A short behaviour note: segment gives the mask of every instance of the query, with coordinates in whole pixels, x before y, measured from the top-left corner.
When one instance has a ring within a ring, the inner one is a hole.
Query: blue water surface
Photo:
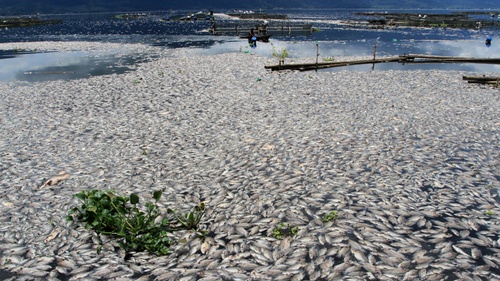
[[[195,49],[202,55],[207,55],[231,52],[249,52],[271,57],[274,49],[286,48],[290,58],[309,57],[314,60],[318,53],[320,58],[346,56],[371,56],[376,48],[376,56],[394,56],[412,53],[417,54],[490,58],[500,58],[500,49],[499,18],[491,18],[487,15],[474,15],[479,20],[495,22],[493,27],[476,29],[426,28],[402,28],[374,29],[348,26],[343,23],[349,20],[364,20],[368,17],[355,15],[366,10],[293,10],[279,9],[265,12],[288,15],[289,20],[277,22],[270,20],[270,26],[311,24],[319,32],[274,32],[269,43],[259,43],[256,49],[250,49],[246,40],[234,35],[213,35],[207,32],[211,22],[202,18],[195,21],[166,21],[174,14],[187,14],[193,11],[170,11],[146,12],[146,17],[123,19],[115,18],[116,13],[45,15],[36,16],[45,19],[62,19],[61,24],[16,28],[0,28],[0,42],[69,41],[80,41],[148,44],[165,48],[174,48],[187,47]],[[37,54],[38,59],[33,59],[35,54],[21,54],[4,50],[0,55],[0,64],[9,65],[9,70],[0,71],[0,80],[6,81],[19,80],[38,81],[36,80],[81,78],[88,76],[123,72],[128,70],[127,66],[141,61],[140,54],[131,54],[127,59],[122,56],[117,60],[112,54],[95,57],[76,52],[62,55],[51,53]],[[451,64],[413,65],[387,64],[389,65],[377,65],[376,69],[446,69],[485,72],[499,72],[500,68],[496,65]],[[261,21],[238,21],[218,18],[217,22],[218,26],[231,26],[238,24],[245,28]],[[389,12],[417,12],[421,14],[451,13],[456,11],[444,10],[388,11]],[[342,68],[349,70],[371,70],[371,65]],[[491,46],[487,46],[484,41],[489,35],[493,38]],[[49,73],[49,75],[32,75],[35,73]],[[66,67],[59,61],[65,61]]]

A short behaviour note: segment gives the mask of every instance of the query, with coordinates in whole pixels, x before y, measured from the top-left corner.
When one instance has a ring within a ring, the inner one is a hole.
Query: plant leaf
[[[171,242],[168,236],[168,232],[188,229],[196,229],[204,213],[205,204],[201,203],[192,211],[184,214],[176,209],[167,209],[169,216],[156,222],[156,218],[161,214],[155,202],[146,202],[145,206],[147,211],[146,213],[138,209],[139,197],[137,194],[133,193],[128,196],[116,196],[112,190],[105,191],[91,190],[78,193],[75,197],[82,200],[80,207],[75,207],[69,210],[67,216],[68,220],[77,220],[81,222],[87,230],[93,229],[97,233],[108,235],[117,240],[118,244],[127,251],[133,250],[138,251],[146,250],[157,255],[168,253]],[[163,191],[155,191],[152,196],[158,201],[161,197]],[[98,248],[99,253],[103,248]],[[128,205],[129,201],[132,206]]]
[[[153,195],[154,199],[158,202],[160,199],[162,195],[162,191],[160,190],[156,191],[154,191]]]
[[[86,196],[86,195],[83,191],[81,192],[80,192],[74,195],[74,197],[75,197],[83,201],[85,200]]]
[[[139,198],[137,194],[133,193],[131,194],[130,195],[130,203],[134,205],[138,203],[139,202]]]

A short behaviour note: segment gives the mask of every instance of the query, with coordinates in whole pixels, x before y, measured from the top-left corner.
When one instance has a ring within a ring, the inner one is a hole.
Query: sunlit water
[[[53,41],[83,41],[133,43],[140,43],[169,48],[189,47],[196,50],[200,55],[207,55],[234,52],[249,52],[264,56],[272,57],[273,48],[286,48],[290,58],[311,58],[312,63],[319,52],[319,58],[327,58],[345,56],[372,56],[376,46],[376,56],[394,56],[406,54],[418,54],[488,58],[500,58],[500,39],[498,27],[474,30],[433,28],[420,29],[412,28],[374,29],[354,28],[340,24],[342,20],[357,18],[351,11],[325,10],[276,10],[271,13],[287,13],[290,18],[289,23],[298,25],[309,23],[321,30],[310,34],[278,32],[273,34],[270,43],[258,43],[256,48],[250,48],[245,39],[240,39],[236,36],[214,36],[204,31],[209,27],[209,22],[203,19],[193,22],[183,22],[165,21],[171,12],[161,12],[145,18],[131,19],[114,19],[112,14],[42,15],[46,19],[63,19],[63,24],[33,27],[0,29],[0,42]],[[96,54],[81,52],[21,54],[0,52],[0,80],[7,81],[19,80],[34,81],[57,79],[71,79],[129,71],[134,64],[145,59],[139,54],[121,54],[111,52],[107,54]],[[404,64],[392,63],[375,65],[375,70],[399,69],[439,69],[481,72],[500,72],[500,66],[487,64]],[[371,71],[372,65],[342,67],[341,70]],[[484,43],[487,36],[493,36],[493,44],[489,47]],[[236,24],[232,21],[218,21],[222,25]],[[426,11],[430,13],[447,13],[451,11]],[[327,71],[336,71],[340,69],[331,69]],[[498,21],[498,19],[482,19]]]

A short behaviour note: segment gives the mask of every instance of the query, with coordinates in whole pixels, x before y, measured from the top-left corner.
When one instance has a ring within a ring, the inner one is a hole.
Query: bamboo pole
[[[474,58],[454,57],[438,56],[424,55],[411,54],[394,57],[390,57],[378,59],[358,60],[353,61],[335,62],[315,63],[297,64],[277,65],[265,66],[266,69],[277,70],[298,70],[303,71],[326,68],[347,66],[352,65],[369,64],[393,62],[412,63],[473,63],[496,64],[500,64],[500,58]]]
[[[303,71],[308,70],[328,68],[333,67],[337,67],[353,65],[366,64],[376,63],[389,62],[398,62],[402,60],[400,57],[390,57],[386,58],[371,60],[373,59],[365,60],[348,61],[342,62],[335,62],[313,63],[297,64],[277,65],[265,66],[266,69],[277,70],[299,70]]]
[[[463,76],[463,80],[469,81],[467,82],[469,83],[482,84],[486,84],[496,86],[494,87],[499,87],[500,83],[500,77],[496,77],[478,76]]]
[[[479,76],[463,76],[463,80],[472,81],[495,81],[500,80],[500,76],[498,77]]]

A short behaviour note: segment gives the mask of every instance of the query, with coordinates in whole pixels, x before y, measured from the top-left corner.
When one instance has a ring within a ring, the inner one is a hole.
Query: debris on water
[[[57,184],[63,180],[69,178],[70,175],[69,174],[62,171],[62,172],[55,176],[54,176],[45,182],[40,188],[42,188],[48,186],[52,186]]]

